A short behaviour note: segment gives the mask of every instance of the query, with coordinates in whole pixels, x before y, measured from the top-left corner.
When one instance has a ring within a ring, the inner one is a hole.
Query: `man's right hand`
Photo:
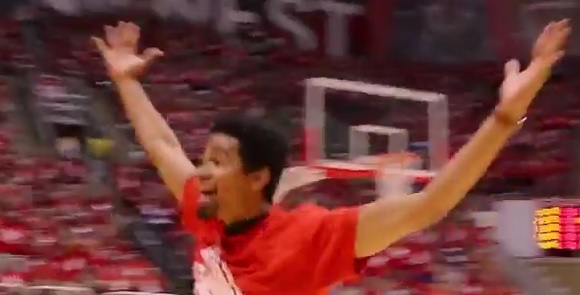
[[[119,22],[117,27],[105,26],[105,40],[96,37],[92,38],[102,55],[112,81],[115,82],[121,102],[124,107],[126,115],[134,129],[139,142],[147,154],[149,159],[156,167],[165,184],[178,200],[181,200],[186,182],[195,174],[195,167],[184,152],[176,135],[171,129],[161,114],[157,111],[144,90],[142,85],[136,79],[155,59],[163,54],[159,49],[149,48],[141,54],[137,52],[140,30],[134,23]]]
[[[138,54],[137,50],[140,33],[140,29],[136,24],[124,22],[119,22],[116,27],[110,26],[105,26],[105,40],[97,37],[91,37],[103,57],[110,76],[112,80],[116,80],[130,78],[134,78],[141,74],[147,66],[151,64],[155,59],[163,55],[162,51],[156,48],[148,48],[142,54]]]

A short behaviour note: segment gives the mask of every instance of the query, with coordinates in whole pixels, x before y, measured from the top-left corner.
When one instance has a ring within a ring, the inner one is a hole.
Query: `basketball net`
[[[324,179],[328,178],[324,170],[316,169],[312,167],[306,166],[298,166],[285,169],[282,174],[276,191],[273,197],[273,203],[278,203],[283,200],[286,195],[292,190],[312,184]]]
[[[413,193],[411,184],[428,182],[432,176],[431,174],[420,175],[415,172],[414,174],[409,173],[421,165],[421,161],[419,156],[413,153],[407,152],[371,156],[366,156],[357,158],[349,162],[340,162],[320,164],[311,166],[300,166],[288,168],[284,170],[280,180],[279,185],[273,199],[275,203],[281,202],[286,194],[295,189],[309,185],[325,179],[349,179],[374,178],[378,197],[397,197]]]
[[[402,173],[397,173],[397,171],[404,171],[414,169],[418,169],[420,166],[420,158],[414,153],[403,152],[403,153],[386,154],[378,157],[378,161],[375,178],[377,196],[383,198],[404,196],[413,193],[412,184],[418,180]]]

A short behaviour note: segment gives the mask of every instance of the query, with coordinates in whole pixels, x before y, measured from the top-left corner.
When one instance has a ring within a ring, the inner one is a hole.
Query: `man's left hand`
[[[500,89],[500,103],[496,110],[503,115],[509,117],[511,121],[516,122],[524,116],[530,104],[541,88],[549,78],[553,65],[557,63],[564,55],[564,47],[571,31],[568,20],[562,20],[558,22],[552,22],[546,26],[541,34],[536,41],[532,50],[532,59],[530,64],[524,71],[520,71],[520,64],[515,60],[511,60],[505,64],[505,78]]]

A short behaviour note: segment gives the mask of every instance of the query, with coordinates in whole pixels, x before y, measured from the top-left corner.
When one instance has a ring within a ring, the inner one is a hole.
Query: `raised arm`
[[[468,192],[484,174],[491,163],[511,135],[519,129],[520,121],[524,116],[531,102],[548,78],[553,65],[559,61],[563,55],[563,48],[570,31],[567,19],[556,23],[550,23],[539,37],[533,49],[532,60],[528,68],[521,72],[518,62],[513,60],[505,64],[505,78],[500,90],[500,102],[492,114],[488,117],[466,145],[459,151],[422,192],[413,195],[390,198],[381,198],[375,202],[361,207],[359,213],[355,246],[355,256],[366,257],[384,249],[392,243],[411,233],[429,226],[443,218]]]
[[[176,136],[162,116],[154,107],[137,78],[140,73],[156,58],[164,54],[158,49],[153,48],[147,49],[141,56],[136,52],[140,34],[139,27],[131,23],[119,22],[117,27],[105,26],[105,40],[93,36],[93,40],[104,58],[110,77],[117,87],[125,112],[135,131],[139,142],[158,171],[168,188],[178,200],[181,200],[185,183],[195,172],[195,168],[184,152]]]

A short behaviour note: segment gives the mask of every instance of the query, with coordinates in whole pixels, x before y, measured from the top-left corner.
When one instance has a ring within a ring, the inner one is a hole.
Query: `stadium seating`
[[[144,80],[151,98],[180,138],[186,150],[192,157],[200,152],[212,118],[219,112],[239,109],[250,110],[258,115],[274,109],[285,120],[278,120],[292,138],[295,163],[301,160],[300,150],[303,145],[301,126],[302,80],[315,76],[327,76],[430,90],[448,94],[450,98],[451,146],[454,151],[463,144],[495,101],[493,84],[501,80],[499,64],[468,65],[463,68],[449,68],[415,64],[395,64],[376,69],[364,61],[331,61],[292,51],[287,45],[253,57],[242,48],[233,48],[213,38],[204,30],[186,26],[154,23],[143,27],[145,44],[158,46],[167,53],[167,58],[154,66]],[[20,288],[33,290],[59,290],[64,294],[87,294],[105,290],[119,294],[140,294],[122,291],[163,292],[163,280],[157,271],[127,243],[117,238],[111,214],[110,196],[88,197],[83,185],[88,169],[82,161],[22,157],[10,149],[15,128],[4,117],[0,124],[0,192],[0,254],[0,288],[12,294]],[[471,220],[458,221],[463,214],[458,213],[434,227],[411,236],[369,259],[362,271],[364,278],[346,283],[342,290],[346,294],[355,287],[369,294],[416,294],[519,295],[489,264],[485,256],[493,252],[493,242],[488,237],[490,229],[477,227]],[[530,113],[530,122],[506,150],[492,169],[486,188],[493,192],[494,181],[504,185],[514,179],[531,179],[557,177],[567,170],[567,152],[559,143],[569,123],[580,115],[580,105],[573,98],[579,86],[563,81],[549,86]],[[90,36],[101,32],[101,26],[113,18],[76,18],[51,16],[44,19],[44,28],[48,33],[40,34],[48,56],[45,60],[51,74],[35,84],[42,93],[58,92],[62,77],[81,77],[101,92],[113,97],[100,58],[88,42]],[[122,165],[116,169],[119,191],[155,217],[171,215],[176,209],[160,198],[170,198],[148,165]],[[373,197],[367,184],[330,180],[317,184],[291,200],[302,201],[307,195],[328,206],[352,205],[367,202]],[[3,23],[0,27],[0,59],[36,67],[19,38],[18,23]],[[418,141],[425,140],[425,117],[402,111],[392,121],[409,129]],[[0,86],[0,109],[10,109],[7,84]],[[550,97],[558,97],[563,108],[550,107]],[[557,189],[558,182],[547,188],[544,181],[542,191]],[[118,112],[118,124],[127,122]],[[542,159],[540,164],[529,159]]]

